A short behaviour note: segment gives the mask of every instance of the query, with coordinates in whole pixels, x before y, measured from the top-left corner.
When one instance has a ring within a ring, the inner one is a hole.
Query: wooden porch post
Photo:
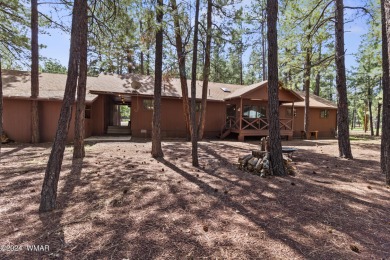
[[[291,139],[293,139],[294,125],[294,120],[295,116],[294,109],[295,103],[293,100],[292,107],[292,118],[291,125],[292,123],[291,127],[292,133]]]
[[[242,112],[243,106],[242,107],[243,100],[241,96],[240,102],[240,106],[239,121],[239,129],[241,132],[242,126],[242,116],[243,110]]]
[[[290,129],[294,130],[294,119],[295,115],[294,110],[294,104],[295,104],[293,101],[292,106],[292,128]]]
[[[240,101],[240,107],[239,122],[239,130],[238,141],[244,141],[244,137],[241,132],[242,130],[242,116],[243,110],[242,112],[243,107],[242,106],[243,100],[241,96]]]

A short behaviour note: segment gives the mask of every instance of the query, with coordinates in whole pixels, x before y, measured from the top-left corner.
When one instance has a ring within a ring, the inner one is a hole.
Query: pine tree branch
[[[356,7],[348,6],[344,6],[344,9],[359,10],[363,11],[366,15],[367,13],[373,20],[374,16],[372,14],[367,8],[358,6]]]
[[[55,21],[51,18],[45,14],[39,11],[38,10],[39,15],[46,19],[49,22],[56,25],[56,26],[62,30],[62,31],[70,33],[68,32],[70,32],[70,28],[68,28],[62,24],[59,23]]]

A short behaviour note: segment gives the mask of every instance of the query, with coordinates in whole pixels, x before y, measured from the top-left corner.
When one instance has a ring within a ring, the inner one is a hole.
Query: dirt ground
[[[82,161],[71,161],[72,148],[67,146],[58,189],[58,209],[51,213],[38,214],[41,187],[50,149],[50,143],[36,146],[17,144],[3,145],[0,167],[0,259],[213,259],[390,259],[390,188],[384,185],[384,177],[379,172],[380,144],[378,140],[361,140],[357,138],[352,143],[354,160],[337,158],[337,140],[284,141],[284,145],[297,148],[292,160],[299,172],[294,176],[262,178],[237,169],[237,158],[257,148],[256,142],[208,141],[199,143],[200,168],[192,168],[190,144],[179,140],[163,142],[164,159],[159,161],[152,159],[150,155],[151,145],[149,141],[116,142],[91,144],[86,147],[87,157]],[[31,252],[27,246],[41,245],[41,252]]]

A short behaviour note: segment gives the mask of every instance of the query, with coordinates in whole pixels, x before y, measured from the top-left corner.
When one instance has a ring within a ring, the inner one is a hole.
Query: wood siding
[[[26,143],[31,142],[31,101],[27,100],[4,99],[3,108],[4,113],[3,114],[3,125],[5,133],[13,140]]]
[[[12,139],[18,142],[28,143],[31,142],[31,100],[4,99],[4,118],[3,116],[4,129],[8,136]],[[62,103],[61,101],[39,101],[39,108],[40,126],[39,124],[41,138],[41,142],[52,142],[54,139]],[[75,106],[74,104],[72,118],[67,139],[68,142],[72,142],[74,137],[74,118]],[[91,119],[85,119],[85,137],[91,136],[93,127]]]
[[[325,110],[322,108],[310,108],[310,124],[309,131],[318,131],[318,138],[335,138],[336,121],[337,109],[328,109],[329,113],[328,118],[321,118],[320,116],[321,110]],[[294,119],[294,138],[301,138],[301,133],[304,129],[304,107],[295,107],[296,115]],[[287,108],[283,106],[280,110],[281,117],[285,117]]]
[[[163,138],[186,137],[186,133],[184,117],[183,113],[182,100],[178,99],[171,99],[163,98],[161,104],[161,134]],[[146,110],[143,105],[144,100],[150,100],[150,98],[132,96],[131,115],[131,122],[132,136],[137,137],[151,137],[152,121],[153,110]],[[216,137],[225,121],[225,103],[221,102],[208,102],[207,106],[205,130],[204,137]],[[146,133],[141,132],[143,129]]]

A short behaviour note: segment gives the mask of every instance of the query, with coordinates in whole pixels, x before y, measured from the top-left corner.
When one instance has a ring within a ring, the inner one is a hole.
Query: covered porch
[[[231,133],[237,133],[239,141],[244,141],[246,136],[268,136],[269,134],[268,92],[267,82],[261,82],[244,88],[240,93],[234,93],[226,98],[226,122],[221,128],[220,138],[222,139],[226,137]],[[289,140],[291,140],[293,136],[294,116],[294,103],[298,101],[302,101],[301,97],[293,91],[284,88],[280,84],[279,91],[279,105],[286,103],[291,103],[291,107],[279,107],[279,117],[280,135],[285,137]]]
[[[269,127],[268,118],[251,118],[241,117],[236,119],[235,117],[227,117],[226,124],[222,127],[221,134],[221,140],[227,136],[231,133],[238,133],[238,141],[244,141],[245,136],[269,136]],[[293,136],[293,124],[294,118],[279,118],[280,132],[280,136],[286,136],[288,140],[291,140]]]

